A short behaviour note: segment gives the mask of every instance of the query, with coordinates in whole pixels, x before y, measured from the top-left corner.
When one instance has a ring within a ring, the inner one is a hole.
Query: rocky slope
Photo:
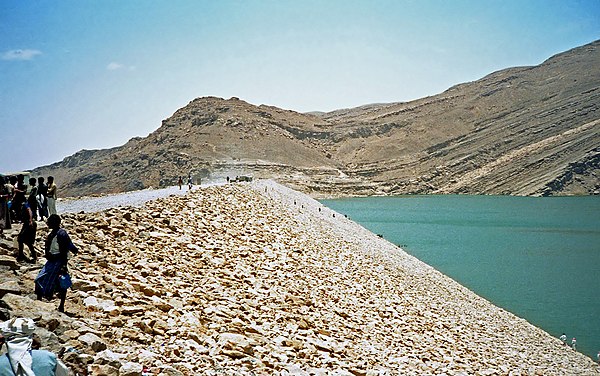
[[[535,67],[512,68],[494,73],[478,81],[454,87],[439,95],[408,103],[374,107],[367,110],[341,112],[325,115],[327,120],[349,124],[349,129],[356,131],[366,124],[379,127],[372,138],[356,137],[355,145],[341,144],[338,154],[354,153],[355,173],[362,176],[371,176],[392,191],[404,191],[407,184],[410,191],[453,193],[502,193],[517,194],[590,193],[598,189],[597,161],[600,151],[599,103],[600,99],[600,41],[592,44],[558,55]]]
[[[31,300],[32,280],[41,266],[16,265],[13,255],[0,256],[0,292],[4,315],[25,315],[36,318],[43,344],[56,351],[67,348],[62,357],[81,374],[126,376],[140,375],[144,365],[155,375],[373,375],[392,374],[415,375],[531,375],[600,374],[598,367],[592,360],[562,345],[559,340],[492,304],[394,246],[306,196],[273,183],[261,182],[212,187],[147,203],[144,207],[111,209],[97,213],[66,215],[65,226],[83,252],[69,261],[75,281],[66,306],[68,316],[55,312],[56,304]],[[13,251],[3,240],[0,247],[4,255]]]
[[[422,193],[464,193],[542,195],[600,193],[599,161],[600,157],[600,40],[552,57],[538,66],[512,68],[493,73],[477,81],[454,86],[441,94],[405,103],[376,104],[326,113],[302,114],[269,106],[254,106],[238,99],[200,98],[179,110],[148,137],[132,139],[127,144],[110,150],[82,151],[58,163],[34,170],[34,175],[55,175],[65,195],[111,192],[175,184],[177,176],[191,173],[195,178],[223,177],[244,174],[273,178],[316,196]]]

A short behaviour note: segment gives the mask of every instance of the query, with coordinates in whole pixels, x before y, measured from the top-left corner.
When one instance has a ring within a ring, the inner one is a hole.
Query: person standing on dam
[[[54,181],[54,177],[49,175],[48,180],[47,200],[48,202],[48,215],[57,214],[56,207],[57,191],[57,187]]]

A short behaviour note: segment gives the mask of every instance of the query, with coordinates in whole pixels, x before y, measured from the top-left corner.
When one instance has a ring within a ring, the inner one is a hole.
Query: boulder
[[[123,361],[127,355],[125,354],[116,353],[112,351],[107,349],[99,352],[95,355],[93,363],[101,365],[110,365],[118,370],[121,366]]]
[[[21,288],[16,280],[10,280],[0,284],[0,298],[4,296],[5,294],[9,293],[19,295],[22,293]]]
[[[11,255],[14,253],[13,242],[5,239],[0,239],[0,255]]]
[[[119,369],[107,364],[92,364],[89,368],[90,376],[121,376],[120,371]],[[141,371],[140,374],[141,376]]]
[[[9,268],[11,269],[9,270],[16,270],[20,268],[20,266],[15,257],[7,255],[0,255],[0,266],[5,266]]]
[[[92,333],[87,333],[78,337],[78,341],[91,348],[95,353],[105,350],[108,346],[103,342],[101,338],[96,335]]]
[[[99,289],[99,284],[96,282],[91,281],[83,279],[74,278],[73,277],[72,282],[73,283],[72,288],[77,291],[83,291],[87,292],[91,291],[95,291]]]
[[[221,349],[221,353],[229,356],[234,358],[238,358],[243,357],[247,355],[253,355],[254,351],[253,347],[254,341],[247,337],[241,334],[233,333],[221,333],[218,338],[217,347]]]
[[[162,366],[161,368],[160,366],[160,371],[159,376],[184,376],[184,373],[183,373],[176,369],[171,366]]]
[[[35,332],[34,332],[38,337],[41,343],[42,348],[57,353],[61,350],[63,346],[60,339],[58,335],[42,327],[36,327]]]
[[[34,300],[26,296],[17,295],[8,292],[1,300],[5,303],[8,309],[12,312],[11,316],[16,317],[14,316],[28,317],[37,320],[43,318],[47,319],[50,317],[59,317],[63,319],[57,310],[57,306],[54,304],[36,300]]]
[[[138,361],[143,364],[148,364],[152,363],[157,359],[159,359],[159,355],[149,350],[141,349],[138,356]]]
[[[114,301],[106,299],[99,299],[93,296],[88,296],[83,300],[83,304],[91,311],[102,311],[112,316],[117,315],[114,313],[119,311],[119,308],[116,306]]]
[[[142,376],[142,372],[143,368],[141,364],[133,362],[127,362],[123,364],[122,365],[119,370],[119,376]]]

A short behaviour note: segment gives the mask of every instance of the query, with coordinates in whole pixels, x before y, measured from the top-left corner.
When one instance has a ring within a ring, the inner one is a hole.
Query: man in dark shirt
[[[58,310],[63,313],[67,290],[70,286],[70,278],[67,265],[69,251],[77,255],[78,249],[72,242],[66,231],[60,227],[61,219],[57,214],[51,214],[47,222],[48,227],[51,231],[46,240],[45,245],[45,255],[47,261],[35,280],[35,292],[39,301],[43,298],[52,299],[56,292],[61,299]]]
[[[38,188],[36,185],[36,179],[34,178],[30,178],[29,180],[29,184],[27,187],[26,193],[27,201],[31,210],[33,219],[34,221],[37,220],[38,209],[37,194]]]
[[[45,181],[44,177],[38,177],[38,188],[37,192],[38,208],[39,215],[42,222],[46,218],[48,218],[48,207],[47,196],[48,188],[44,181]]]
[[[22,222],[21,213],[21,209],[22,205],[26,200],[25,194],[27,187],[24,182],[24,174],[18,174],[16,180],[14,184],[14,191],[12,200],[11,209],[13,209],[14,217],[17,222]]]
[[[33,217],[34,215],[27,201],[26,201],[21,204],[21,217],[23,224],[17,238],[18,242],[18,255],[17,260],[22,262],[26,260],[34,264],[37,260],[37,255],[34,246],[36,235],[37,225]],[[27,245],[30,251],[31,259],[27,259],[24,254],[24,245]]]

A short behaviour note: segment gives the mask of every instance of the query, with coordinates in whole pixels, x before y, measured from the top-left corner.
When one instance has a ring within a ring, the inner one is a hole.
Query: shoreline
[[[534,332],[538,331],[549,340],[558,343],[558,339],[539,327],[503,308],[497,306],[487,299],[482,297],[453,279],[408,253],[400,246],[378,236],[357,223],[347,218],[342,214],[328,208],[315,199],[307,196],[302,193],[280,185],[276,189],[279,193],[271,196],[288,204],[291,207],[297,207],[300,211],[306,210],[321,216],[321,210],[325,215],[322,219],[330,223],[339,230],[343,230],[345,237],[353,237],[367,249],[375,244],[381,245],[380,251],[383,257],[390,256],[399,268],[414,267],[416,272],[425,274],[432,273],[435,279],[440,279],[462,292],[467,296],[471,296],[484,302],[502,315],[506,315],[511,320],[522,322]],[[587,359],[593,362],[592,358],[585,354],[579,353]],[[320,212],[316,213],[314,208],[321,208]],[[335,214],[335,218],[325,214]],[[596,370],[600,375],[600,367]],[[281,194],[282,190],[286,193]]]
[[[180,191],[177,185],[159,188],[149,187],[145,189],[113,193],[103,193],[87,196],[83,196],[58,198],[57,203],[60,212],[66,213],[89,212],[96,212],[109,209],[115,207],[133,206],[138,207],[149,201],[173,195],[185,195],[189,191],[185,183]],[[315,200],[332,200],[377,197],[407,197],[430,196],[469,196],[474,197],[481,196],[504,197],[531,197],[540,198],[544,197],[549,198],[574,197],[592,197],[599,196],[594,194],[586,195],[566,195],[548,196],[487,194],[449,193],[441,193],[401,194],[397,195],[379,194],[368,195],[362,194],[322,194],[318,192],[306,193],[292,188],[288,188],[307,196]],[[219,179],[207,181],[201,184],[195,184],[193,190],[214,186],[227,185],[228,183]],[[273,181],[270,179],[258,179],[257,181]],[[125,201],[129,198],[131,202]]]

